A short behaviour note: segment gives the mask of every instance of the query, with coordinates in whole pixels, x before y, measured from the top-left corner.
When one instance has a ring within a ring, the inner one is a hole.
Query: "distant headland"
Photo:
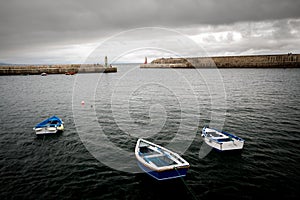
[[[150,63],[147,63],[147,59],[145,59],[145,63],[140,66],[142,68],[211,68],[215,67],[220,68],[300,68],[300,54],[296,54],[288,53],[289,54],[267,55],[259,55],[237,56],[231,56],[209,57],[202,57],[180,58],[159,58],[154,60]]]

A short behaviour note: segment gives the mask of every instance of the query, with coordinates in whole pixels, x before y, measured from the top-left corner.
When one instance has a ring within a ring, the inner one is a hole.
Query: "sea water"
[[[208,199],[221,198],[246,199],[274,197],[282,199],[295,199],[299,197],[300,169],[300,138],[300,69],[198,69],[140,69],[138,65],[118,65],[118,72],[109,74],[79,74],[72,76],[60,75],[36,76],[0,76],[1,99],[0,104],[0,178],[0,199],[67,199],[71,198],[90,199],[170,199],[174,197],[186,199]],[[158,182],[139,170],[133,153],[136,141],[140,136],[179,153],[191,166],[185,178]],[[224,153],[214,151],[205,145],[199,133],[203,125],[209,125],[237,135],[245,140],[244,149],[238,153]],[[37,138],[32,128],[39,122],[53,115],[61,117],[65,123],[65,130],[62,134]]]

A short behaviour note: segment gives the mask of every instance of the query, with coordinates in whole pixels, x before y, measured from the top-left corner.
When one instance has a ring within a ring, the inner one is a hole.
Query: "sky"
[[[113,57],[115,62],[143,62],[146,55],[150,59],[165,56],[212,56],[270,54],[300,53],[300,0],[135,0],[84,0],[25,0],[0,0],[0,63],[29,64],[51,64],[82,63],[87,62],[88,58],[97,52],[97,59],[102,59],[106,55]],[[91,60],[95,62],[99,60]]]

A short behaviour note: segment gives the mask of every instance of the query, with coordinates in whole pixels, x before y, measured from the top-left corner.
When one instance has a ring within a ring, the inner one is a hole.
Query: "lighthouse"
[[[147,64],[147,57],[145,57],[145,60],[144,64]]]
[[[108,60],[106,55],[105,57],[105,67],[109,66],[108,65]]]

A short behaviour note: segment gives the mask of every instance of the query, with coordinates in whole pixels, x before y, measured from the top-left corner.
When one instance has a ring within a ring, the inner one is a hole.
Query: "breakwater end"
[[[141,64],[140,67],[143,68],[211,68],[215,67],[220,68],[300,68],[300,54],[296,54],[288,53],[289,54],[271,55],[260,55],[238,56],[231,56],[209,57],[203,57],[181,58],[159,58],[154,60],[148,64]]]
[[[117,72],[117,68],[115,67],[104,67],[103,65],[97,64],[66,64],[62,65],[4,65],[0,66],[0,75],[39,75],[43,73],[52,74],[66,74],[73,73],[71,74],[78,73],[112,73]]]

